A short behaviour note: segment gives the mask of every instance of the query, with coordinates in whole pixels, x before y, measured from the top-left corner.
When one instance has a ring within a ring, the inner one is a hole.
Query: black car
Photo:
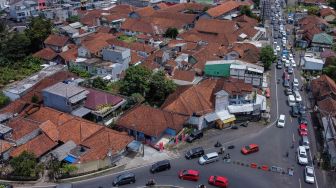
[[[112,185],[114,186],[118,186],[122,185],[135,183],[136,179],[135,180],[135,175],[133,173],[129,172],[125,173],[124,173],[116,177],[113,181]]]
[[[204,149],[201,147],[196,147],[198,148],[194,148],[190,150],[185,154],[185,158],[187,159],[191,159],[200,157],[204,155]]]
[[[301,114],[299,114],[299,109],[297,105],[293,105],[295,106],[292,106],[291,113],[292,117],[297,117]]]
[[[279,69],[282,69],[282,63],[280,62],[278,62],[276,67]]]
[[[169,160],[165,160],[157,162],[152,165],[150,170],[152,173],[161,172],[167,170],[169,170],[171,167]]]
[[[287,79],[284,79],[283,82],[283,86],[286,87],[290,87],[289,82]]]
[[[186,141],[190,143],[191,143],[197,139],[199,139],[203,137],[203,132],[201,131],[196,131],[192,132],[187,138]]]
[[[302,115],[298,118],[299,124],[308,124],[308,120],[306,115]]]

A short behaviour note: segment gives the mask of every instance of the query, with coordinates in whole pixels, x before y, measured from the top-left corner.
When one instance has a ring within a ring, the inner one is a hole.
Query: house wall
[[[215,109],[218,113],[218,111],[227,110],[227,106],[229,105],[229,97],[228,93],[224,92],[227,94],[217,94],[216,96],[215,105]]]
[[[72,111],[71,105],[67,105],[68,101],[66,98],[55,94],[44,91],[42,91],[42,93],[44,104],[45,106],[53,108],[59,110],[63,112],[68,112],[68,113]]]
[[[129,64],[131,60],[131,54],[130,49],[124,48],[124,50],[114,50],[109,48],[107,49],[103,49],[102,52],[103,60],[108,61],[110,61],[122,64],[124,69],[127,69]]]
[[[200,130],[201,130],[207,127],[207,124],[206,124],[204,116],[196,117],[197,116],[192,116],[188,119],[187,123],[188,121],[188,124],[196,126],[197,129]]]
[[[78,57],[86,57],[91,58],[91,54],[90,53],[85,47],[82,46],[78,48]]]

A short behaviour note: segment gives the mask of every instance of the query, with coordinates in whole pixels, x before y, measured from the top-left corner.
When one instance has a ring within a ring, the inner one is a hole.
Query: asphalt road
[[[232,161],[239,161],[245,164],[256,163],[260,165],[277,166],[287,170],[288,167],[294,167],[294,176],[256,169],[231,163],[226,163],[222,160],[214,163],[202,166],[197,163],[197,159],[191,160],[187,160],[182,156],[171,160],[171,169],[167,171],[152,175],[149,171],[149,166],[128,170],[136,174],[136,183],[132,185],[126,185],[122,187],[143,187],[148,180],[153,177],[158,184],[179,186],[188,188],[193,187],[199,184],[204,184],[208,186],[207,181],[208,177],[212,175],[219,175],[227,177],[231,188],[240,188],[244,187],[255,188],[275,188],[279,187],[300,188],[325,187],[323,186],[318,186],[319,180],[321,179],[318,175],[316,184],[308,184],[304,182],[304,167],[297,164],[296,150],[298,146],[299,137],[298,132],[298,122],[296,118],[291,118],[290,113],[290,109],[287,103],[287,97],[284,93],[284,88],[281,83],[277,84],[276,79],[282,77],[283,69],[277,70],[273,64],[271,72],[271,102],[272,108],[271,112],[274,118],[281,114],[286,114],[286,124],[284,128],[277,128],[274,121],[268,126],[256,132],[224,144],[226,146],[231,145],[235,145],[235,149],[225,151],[230,152]],[[112,174],[72,183],[74,188],[87,188],[112,187],[112,182],[114,178],[122,172]],[[184,169],[192,169],[200,171],[200,179],[197,183],[178,179],[177,175],[178,171]],[[256,153],[245,156],[240,153],[240,147],[252,143],[260,145],[260,151]],[[315,140],[312,128],[311,122],[309,122],[309,134],[310,140]],[[211,147],[205,152],[217,151],[219,149]],[[299,72],[295,68],[295,77],[300,78]],[[312,152],[316,152],[316,148],[311,142]],[[307,100],[306,96],[301,92],[303,100]],[[278,38],[278,44],[282,44]],[[289,154],[288,158],[286,155],[287,151]],[[294,148],[290,147],[294,144]]]

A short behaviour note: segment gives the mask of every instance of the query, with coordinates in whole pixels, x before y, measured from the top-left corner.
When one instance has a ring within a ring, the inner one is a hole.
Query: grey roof
[[[4,114],[0,114],[0,123],[5,121],[8,120],[13,117],[13,113],[2,113]]]
[[[71,140],[69,140],[69,141],[62,145],[58,147],[52,151],[50,153],[60,161],[64,160],[63,159],[67,157],[69,152],[76,147],[76,144]]]
[[[56,84],[44,89],[43,92],[45,92],[52,93],[56,95],[66,97],[64,98],[69,98],[82,93],[85,92],[89,93],[85,89],[71,84],[66,84],[62,82],[58,82],[60,83],[56,83]]]
[[[71,114],[78,117],[82,117],[90,113],[91,111],[90,109],[83,107],[81,107],[71,112]]]
[[[0,134],[5,134],[13,130],[12,129],[12,128],[9,127],[2,124],[0,124]]]

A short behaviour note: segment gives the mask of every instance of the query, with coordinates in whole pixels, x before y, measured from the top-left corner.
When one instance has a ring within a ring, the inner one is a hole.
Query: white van
[[[295,106],[296,105],[296,101],[294,95],[288,95],[288,105],[291,106]]]

